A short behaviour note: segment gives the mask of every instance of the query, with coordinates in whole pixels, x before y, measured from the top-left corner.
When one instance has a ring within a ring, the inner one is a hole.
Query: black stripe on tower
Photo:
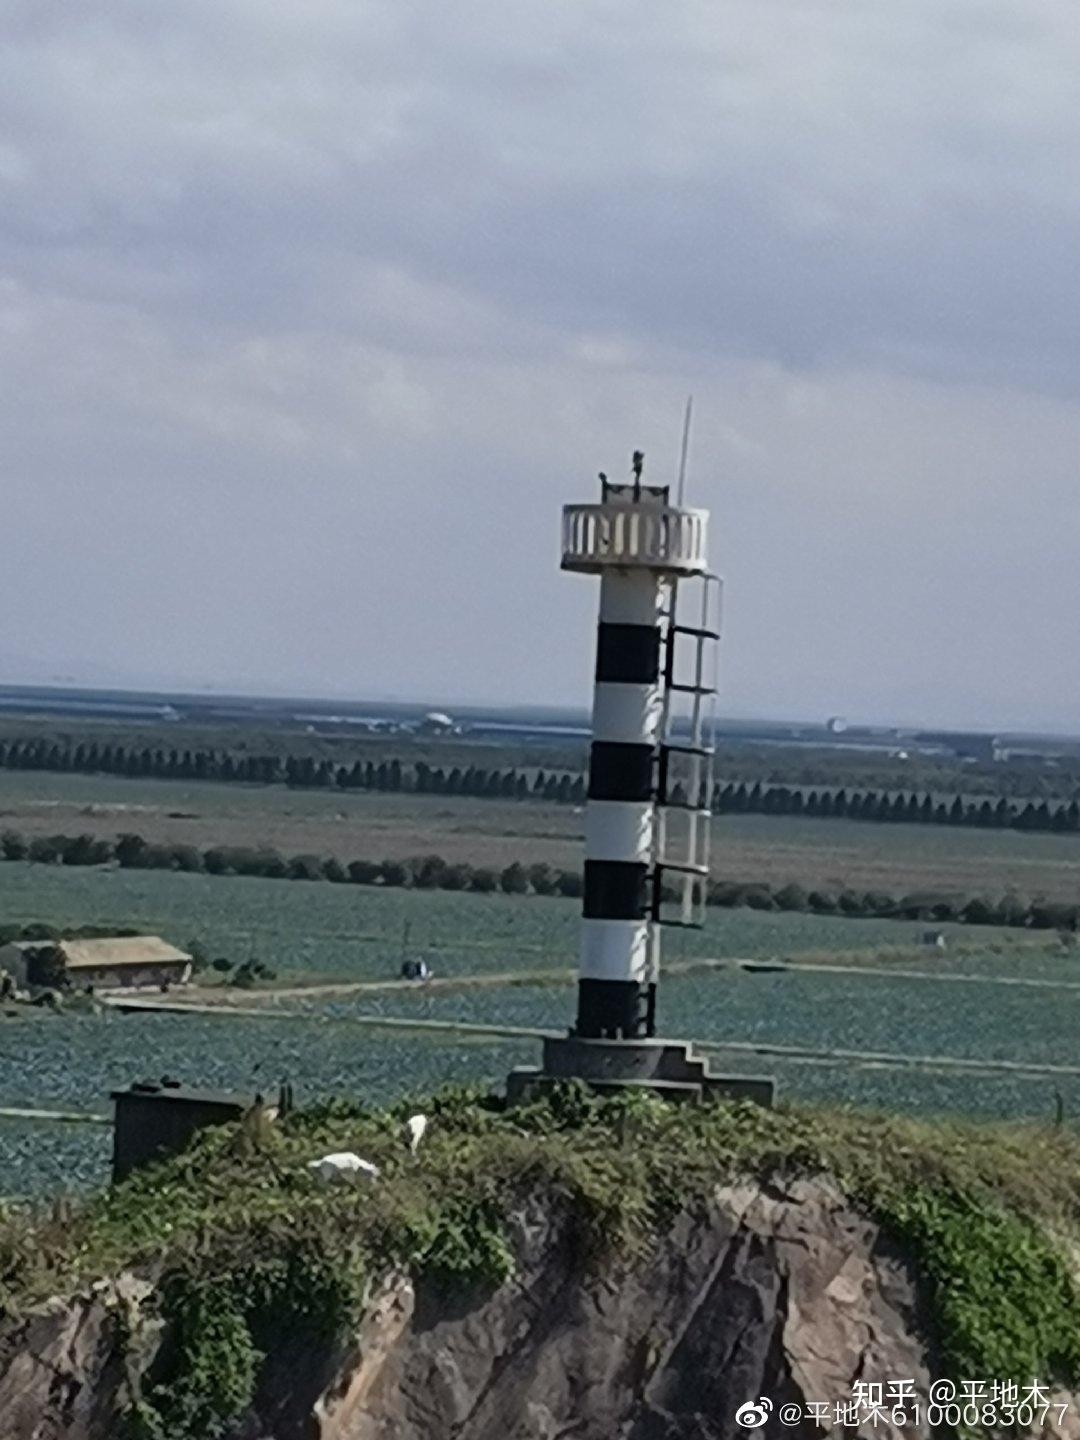
[[[587,796],[591,800],[648,801],[654,797],[654,749],[651,744],[604,741],[593,741],[590,750],[589,782]]]
[[[642,862],[586,859],[584,865],[583,904],[583,918],[588,919],[611,920],[638,920],[646,918],[650,908],[649,881],[649,866]]]
[[[586,1038],[634,1038],[647,1033],[650,1004],[649,990],[635,981],[581,979],[578,983],[577,1017],[574,1034]]]
[[[653,684],[657,682],[660,670],[661,637],[659,629],[654,626],[609,623],[601,620],[598,627],[598,637],[595,679],[599,683]]]

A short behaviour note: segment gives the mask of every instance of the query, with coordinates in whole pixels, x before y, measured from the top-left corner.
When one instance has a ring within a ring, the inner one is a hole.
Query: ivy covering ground
[[[542,1195],[575,1225],[583,1268],[642,1252],[681,1209],[701,1204],[720,1181],[761,1176],[827,1175],[899,1241],[926,1285],[941,1375],[1080,1383],[1080,1307],[1065,1248],[1080,1230],[1080,1140],[1067,1129],[930,1124],[858,1112],[720,1105],[675,1109],[640,1094],[602,1102],[571,1085],[545,1103],[509,1111],[478,1093],[447,1090],[426,1102],[378,1111],[340,1102],[294,1114],[278,1126],[253,1113],[242,1125],[209,1133],[180,1158],[146,1171],[76,1211],[35,1217],[11,1212],[0,1224],[0,1308],[9,1313],[97,1278],[140,1266],[155,1276],[154,1304],[171,1327],[166,1359],[129,1402],[131,1433],[154,1440],[212,1440],[249,1407],[264,1355],[288,1334],[331,1341],[360,1319],[373,1286],[395,1266],[466,1288],[498,1286],[514,1272],[506,1218],[526,1195]],[[329,1150],[355,1150],[381,1167],[379,1183],[359,1188],[319,1186],[305,1162]],[[418,1107],[431,1121],[418,1156],[403,1143],[403,1120]]]

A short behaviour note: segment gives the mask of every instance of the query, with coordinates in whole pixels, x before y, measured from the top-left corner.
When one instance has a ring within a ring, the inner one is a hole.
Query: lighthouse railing
[[[562,566],[566,569],[596,570],[611,566],[639,566],[677,573],[698,574],[706,570],[707,512],[703,510],[679,509],[663,505],[607,502],[608,503],[564,506],[562,528]]]

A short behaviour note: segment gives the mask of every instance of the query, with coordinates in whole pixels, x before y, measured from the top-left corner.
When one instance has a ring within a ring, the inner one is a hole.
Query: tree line
[[[347,861],[315,854],[282,855],[275,847],[213,846],[201,849],[190,844],[150,842],[137,833],[123,833],[114,841],[85,834],[28,837],[11,829],[0,832],[0,860],[71,866],[98,866],[113,864],[125,869],[157,869],[221,876],[242,876],[369,885],[493,893],[581,896],[581,874],[540,863],[527,866],[513,862],[500,869],[447,861],[436,854],[397,859]]]
[[[135,747],[106,743],[69,743],[41,739],[0,741],[0,768],[90,774],[111,774],[125,777],[291,786],[301,788],[425,793],[519,800],[532,798],[579,805],[585,800],[585,776],[580,773],[537,770],[532,776],[515,768],[491,769],[471,765],[443,767],[391,758],[340,764],[314,757],[237,753],[224,750]]]
[[[445,767],[393,758],[340,764],[311,757],[237,753],[215,749],[173,749],[37,740],[0,741],[0,768],[119,775],[127,777],[244,783],[330,790],[428,794],[523,801],[534,800],[579,805],[585,802],[587,783],[583,773],[460,766]],[[806,787],[757,781],[721,781],[712,788],[711,807],[715,814],[753,814],[845,819],[879,823],[928,824],[1039,832],[1080,833],[1080,798],[1018,801],[905,790]],[[684,802],[685,792],[676,783],[671,799]]]
[[[914,791],[867,791],[832,788],[803,790],[798,787],[741,782],[718,785],[714,788],[712,810],[719,814],[748,813],[846,819],[884,823],[929,824],[1069,833],[1080,832],[1080,804],[1076,797],[1052,803],[1045,800],[1022,803],[1004,797],[994,800],[955,795],[946,798]]]
[[[114,864],[127,869],[159,869],[222,876],[245,876],[402,888],[433,889],[486,894],[582,896],[582,874],[542,863],[526,865],[514,860],[500,869],[448,861],[436,853],[399,859],[345,861],[315,854],[285,856],[272,847],[213,846],[203,849],[184,844],[151,842],[136,833],[125,833],[113,841],[88,835],[27,837],[10,829],[0,833],[0,860],[81,866]],[[875,890],[808,888],[793,882],[778,886],[763,882],[710,880],[705,902],[712,906],[831,915],[1075,931],[1080,923],[1080,905],[1042,900],[1028,901],[1011,892],[996,898],[979,895],[961,897],[940,892],[913,892],[899,896]],[[664,899],[676,899],[676,890],[665,885]]]

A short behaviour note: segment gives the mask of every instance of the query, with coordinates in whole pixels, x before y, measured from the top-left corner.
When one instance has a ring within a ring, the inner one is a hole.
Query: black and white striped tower
[[[568,1034],[544,1037],[542,1065],[516,1067],[507,1078],[507,1103],[528,1102],[571,1080],[604,1092],[640,1086],[671,1099],[693,1103],[718,1095],[772,1104],[774,1088],[771,1078],[715,1075],[691,1041],[657,1038],[655,1025],[660,926],[668,923],[700,929],[708,874],[712,751],[709,701],[715,693],[715,648],[719,638],[718,578],[708,573],[706,555],[707,512],[671,503],[668,487],[642,484],[642,456],[635,452],[632,482],[603,485],[600,503],[566,506],[563,513],[562,569],[601,576],[589,782],[586,805],[583,913],[576,1020]],[[690,579],[701,603],[692,624],[682,623]],[[677,919],[663,909],[673,895],[678,903]],[[672,700],[677,695],[686,712],[676,716]]]
[[[583,1038],[634,1038],[655,1034],[655,998],[659,959],[658,854],[662,793],[659,785],[667,703],[666,664],[674,587],[678,577],[705,574],[706,512],[671,506],[667,487],[644,486],[641,481],[641,456],[635,455],[633,484],[615,485],[604,480],[601,504],[565,507],[562,568],[601,576],[588,793],[586,807],[583,914],[575,1036]]]

